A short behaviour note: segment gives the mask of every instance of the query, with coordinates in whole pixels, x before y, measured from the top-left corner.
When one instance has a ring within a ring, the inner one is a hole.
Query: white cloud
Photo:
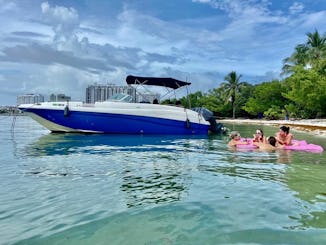
[[[247,23],[283,23],[287,20],[285,17],[280,15],[277,11],[273,12],[269,11],[270,2],[266,0],[251,0],[247,1],[239,0],[231,0],[233,1],[225,0],[193,0],[193,2],[205,3],[210,5],[214,8],[219,9],[225,12],[234,20],[246,20]]]
[[[320,12],[316,12],[307,14],[302,14],[302,20],[304,27],[309,28],[311,32],[315,30],[312,29],[316,29],[316,26],[321,26],[325,27],[326,25],[326,11],[318,11]],[[326,31],[322,29],[321,28],[320,33],[324,33],[321,31]]]
[[[297,14],[302,12],[304,8],[304,5],[303,4],[298,2],[294,2],[290,7],[289,10],[291,14]]]
[[[131,74],[158,76],[169,76],[193,82],[192,91],[217,87],[227,73],[234,70],[243,75],[243,80],[255,82],[274,77],[281,68],[283,59],[290,55],[296,45],[305,41],[305,33],[326,26],[326,12],[318,10],[308,12],[299,2],[293,2],[291,10],[295,15],[289,14],[289,9],[276,9],[275,2],[263,0],[234,1],[220,0],[192,0],[193,4],[186,5],[192,8],[187,16],[169,18],[169,12],[155,8],[155,11],[145,9],[123,2],[120,14],[117,9],[114,15],[99,16],[96,12],[88,13],[87,5],[79,5],[78,1],[63,6],[55,5],[56,1],[37,3],[33,1],[29,4],[17,0],[15,5],[2,6],[10,2],[0,0],[0,12],[7,9],[0,17],[0,84],[7,84],[0,89],[0,94],[14,94],[23,91],[31,90],[48,94],[55,90],[77,98],[83,98],[86,84],[109,82],[124,84],[126,75]],[[199,4],[205,4],[208,8],[197,8]],[[209,9],[208,14],[195,12]],[[160,17],[159,11],[164,12],[164,18]],[[175,3],[178,8],[182,7],[177,0]],[[102,1],[98,0],[97,4],[100,9]]]
[[[58,6],[51,7],[48,2],[43,2],[41,5],[42,12],[44,21],[52,27],[55,34],[54,37],[54,44],[56,44],[58,49],[63,50],[69,50],[79,43],[76,34],[76,32],[79,26],[79,19],[78,12],[73,8],[69,8]]]
[[[14,1],[0,0],[0,13],[6,12],[14,10],[16,10],[17,6],[16,3],[12,2]]]
[[[70,8],[59,6],[51,7],[48,2],[43,2],[41,5],[41,9],[43,14],[47,15],[48,17],[56,22],[63,23],[78,23],[78,19],[79,19],[77,11],[74,8],[70,7]]]

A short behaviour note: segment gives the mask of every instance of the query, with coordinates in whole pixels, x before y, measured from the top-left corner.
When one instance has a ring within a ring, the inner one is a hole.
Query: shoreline
[[[284,125],[286,126],[290,126],[291,130],[297,130],[295,131],[305,132],[314,135],[322,136],[326,136],[326,119],[311,119],[289,120],[276,120],[254,119],[219,119],[218,121],[222,123],[243,124],[256,124],[261,125],[280,126]]]

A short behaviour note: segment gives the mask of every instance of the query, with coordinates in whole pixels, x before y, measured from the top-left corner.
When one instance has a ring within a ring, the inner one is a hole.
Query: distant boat
[[[144,103],[133,103],[131,95],[123,94],[117,94],[108,101],[98,102],[91,104],[71,101],[63,102],[46,102],[34,104],[20,104],[18,108],[49,130],[53,132],[103,133],[110,134],[142,134],[187,135],[192,134],[197,135],[208,134],[210,129],[216,130],[216,121],[212,118],[212,114],[207,115],[207,109],[204,108],[200,109],[192,110],[172,105],[167,105]],[[138,84],[145,85],[162,86],[174,90],[191,84],[171,78],[145,77],[128,76],[126,79],[127,84],[131,85]]]

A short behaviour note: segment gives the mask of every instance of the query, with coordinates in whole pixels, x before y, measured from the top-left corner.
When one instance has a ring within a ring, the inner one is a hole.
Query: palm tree
[[[309,55],[312,62],[312,63],[316,60],[318,60],[322,58],[325,58],[326,52],[326,36],[324,33],[323,37],[321,36],[320,35],[316,29],[314,33],[307,33],[308,38],[307,45],[309,48]]]
[[[224,79],[226,82],[221,84],[221,86],[224,90],[225,92],[225,96],[226,102],[231,102],[233,112],[232,114],[234,120],[235,118],[236,101],[239,91],[239,89],[242,83],[240,82],[239,82],[242,75],[240,75],[238,76],[235,71],[233,71],[229,73]]]
[[[312,66],[317,63],[322,59],[326,58],[326,35],[321,36],[316,29],[316,31],[312,33],[307,33],[308,39],[306,43],[297,45],[294,52],[291,56],[284,59],[283,62],[284,64],[282,70],[282,74],[289,74],[293,72],[293,67],[298,65],[307,66]]]
[[[295,51],[291,56],[284,59],[283,62],[284,64],[282,70],[282,74],[288,74],[293,72],[293,67],[300,65],[304,66],[308,63],[309,57],[308,53],[309,49],[310,48],[306,45],[304,44],[300,44],[295,47]]]

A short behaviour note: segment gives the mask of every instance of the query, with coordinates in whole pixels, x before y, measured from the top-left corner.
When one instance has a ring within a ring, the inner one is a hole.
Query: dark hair
[[[286,133],[289,133],[290,129],[290,127],[285,126],[281,126],[280,129]]]
[[[264,136],[264,133],[262,129],[256,129],[256,133],[258,131],[260,131],[262,136]]]
[[[270,136],[269,138],[268,136],[268,140],[269,144],[275,147],[276,145],[276,138],[274,136]]]
[[[158,99],[155,98],[153,101],[153,104],[159,104]]]

